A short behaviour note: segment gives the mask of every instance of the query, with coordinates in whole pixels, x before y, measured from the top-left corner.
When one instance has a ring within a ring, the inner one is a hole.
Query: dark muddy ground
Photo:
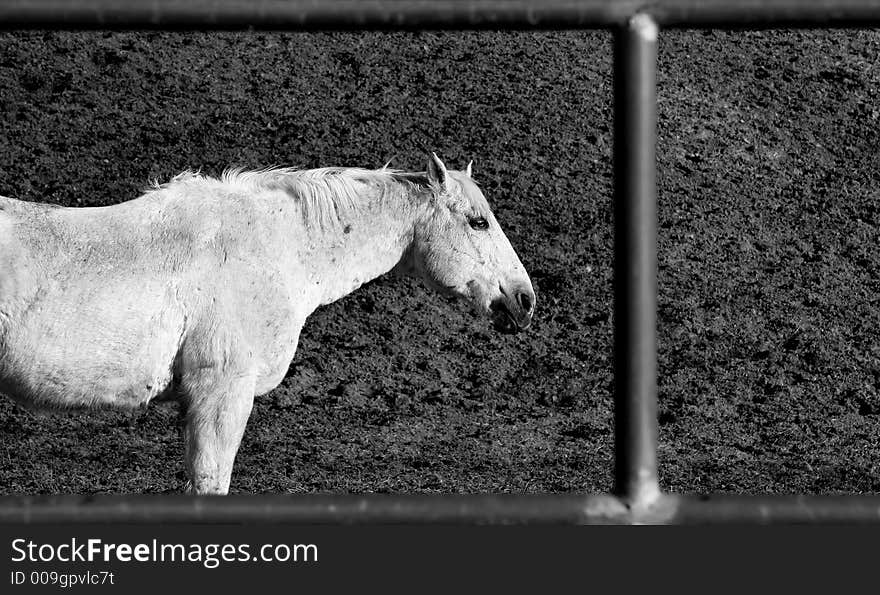
[[[284,385],[257,402],[237,461],[233,492],[597,492],[611,489],[611,116],[610,37],[602,33],[360,34],[26,34],[0,35],[0,194],[69,205],[104,205],[135,197],[151,178],[165,179],[188,167],[218,174],[225,166],[346,165],[424,169],[424,151],[434,149],[453,167],[474,159],[476,176],[534,280],[540,301],[534,329],[514,337],[494,334],[488,322],[408,281],[380,280],[312,316],[306,328]],[[660,45],[660,404],[662,485],[676,491],[837,493],[880,491],[880,318],[876,246],[880,221],[880,33],[867,31],[754,33],[691,32],[665,34]],[[163,405],[136,412],[39,416],[0,398],[0,489],[4,494],[179,491],[184,480],[177,406]]]

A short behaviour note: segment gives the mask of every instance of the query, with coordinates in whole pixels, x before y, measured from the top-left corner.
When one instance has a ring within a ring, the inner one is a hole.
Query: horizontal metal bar
[[[831,496],[755,495],[662,495],[647,507],[630,507],[620,498],[609,495],[557,494],[523,495],[386,495],[324,495],[237,495],[222,497],[173,495],[29,496],[0,496],[0,524],[58,524],[107,523],[164,524],[177,523],[200,524],[226,523],[239,524],[648,524],[815,524],[880,523],[880,495]]]
[[[880,495],[813,496],[795,495],[719,495],[715,496],[689,496],[667,497],[674,503],[663,513],[665,518],[659,522],[679,524],[869,524],[880,524]]]
[[[424,523],[493,524],[531,523],[542,524],[603,524],[627,522],[628,508],[615,497],[598,495],[389,495],[385,494],[347,495],[238,495],[226,496],[146,495],[54,496],[0,497],[0,523],[248,523],[285,523],[304,524],[327,523]]]
[[[32,0],[1,0],[0,5],[0,23],[5,27],[124,28],[166,29],[170,28],[227,29],[249,28],[299,30],[342,29],[476,29],[600,27],[622,22],[634,4],[628,0],[613,2],[606,0],[551,0],[544,2],[517,0],[169,0]]]
[[[880,25],[880,0],[428,0],[0,0],[0,28],[128,29],[242,29],[295,30],[362,29],[383,30],[416,29],[547,29],[608,28],[622,25],[639,11],[648,14],[662,27],[717,27],[858,26]]]
[[[651,3],[647,10],[663,28],[726,28],[839,27],[863,27],[880,25],[880,1],[876,0],[660,0]]]

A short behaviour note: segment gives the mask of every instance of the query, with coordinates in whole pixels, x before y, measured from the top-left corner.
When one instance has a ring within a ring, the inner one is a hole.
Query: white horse
[[[282,381],[294,355],[303,324],[316,307],[333,302],[390,270],[419,275],[431,288],[469,300],[479,310],[492,315],[502,331],[529,327],[536,300],[528,275],[471,177],[471,165],[464,172],[449,171],[434,153],[424,173],[344,168],[305,170],[227,171],[219,180],[187,172],[129,202],[107,207],[63,208],[0,197],[0,390],[24,405],[41,408],[136,407],[158,398],[180,398],[186,409],[186,464],[190,492],[227,494],[234,460],[256,395],[267,393]]]

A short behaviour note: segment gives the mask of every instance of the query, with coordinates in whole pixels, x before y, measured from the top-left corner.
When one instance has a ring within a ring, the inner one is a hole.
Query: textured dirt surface
[[[514,337],[495,334],[486,321],[408,281],[380,279],[310,318],[285,382],[256,403],[233,475],[232,492],[595,492],[611,490],[612,445],[611,302],[611,38],[605,33],[355,34],[231,34],[23,33],[0,35],[0,194],[68,205],[105,205],[133,198],[154,178],[163,180],[188,167],[215,174],[228,167],[349,165],[424,169],[424,150],[435,150],[454,168],[475,160],[475,173],[537,287],[539,304],[534,328]],[[877,246],[880,211],[880,34],[871,31],[724,33],[666,33],[660,43],[660,410],[662,485],[674,491],[839,493],[880,491],[880,323]],[[177,492],[183,485],[182,445],[176,404],[157,405],[140,412],[39,415],[0,399],[0,492],[7,493]]]

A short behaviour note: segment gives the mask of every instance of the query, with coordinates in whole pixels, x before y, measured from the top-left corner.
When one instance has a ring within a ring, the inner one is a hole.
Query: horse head
[[[465,298],[478,312],[491,315],[498,330],[513,332],[528,328],[531,323],[536,301],[531,281],[519,258],[492,212],[484,195],[473,179],[471,164],[463,171],[449,170],[433,152],[427,164],[426,174],[429,196],[426,209],[415,224],[411,265],[427,285],[445,294]]]

